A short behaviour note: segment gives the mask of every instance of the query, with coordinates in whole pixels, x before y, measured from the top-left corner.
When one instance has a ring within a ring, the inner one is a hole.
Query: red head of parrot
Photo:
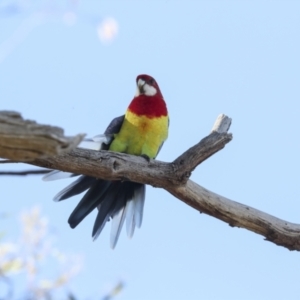
[[[135,155],[142,155],[151,158],[155,158],[163,143],[166,139],[168,135],[168,125],[169,121],[167,107],[159,87],[155,79],[148,75],[143,74],[136,77],[137,91],[126,112],[123,124],[119,133],[115,135],[115,139],[110,146],[109,150],[119,152],[123,152]]]

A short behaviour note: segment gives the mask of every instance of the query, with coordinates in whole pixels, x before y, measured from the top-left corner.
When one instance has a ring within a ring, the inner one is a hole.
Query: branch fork
[[[106,151],[95,151],[76,148],[84,135],[78,135],[72,138],[63,136],[63,131],[50,126],[39,125],[31,121],[24,121],[18,113],[9,112],[0,112],[0,157],[19,162],[23,162],[44,168],[53,169],[96,177],[111,180],[129,180],[163,188],[179,199],[200,212],[214,217],[234,227],[243,228],[264,236],[266,240],[291,250],[300,251],[300,225],[291,223],[280,219],[258,210],[231,200],[207,190],[189,179],[192,172],[196,167],[211,156],[225,147],[232,139],[232,135],[228,133],[231,123],[231,118],[221,114],[217,119],[210,134],[170,163],[153,160],[147,162],[144,158],[121,153]]]

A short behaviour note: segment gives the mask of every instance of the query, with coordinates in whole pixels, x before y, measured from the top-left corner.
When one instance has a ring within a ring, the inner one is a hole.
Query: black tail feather
[[[110,187],[105,194],[102,199],[101,204],[98,208],[98,213],[93,227],[92,236],[95,239],[101,232],[104,226],[106,221],[107,221],[111,218],[112,214],[111,214],[116,206],[116,204],[120,201],[119,206],[124,206],[126,202],[125,201],[120,193],[121,187],[120,182],[113,182]]]
[[[97,208],[99,209],[94,225],[92,233],[93,238],[96,239],[99,235],[104,227],[105,223],[110,219],[108,218],[113,218],[121,209],[125,207],[127,202],[133,199],[134,192],[136,188],[141,186],[141,184],[127,181],[126,182],[116,181],[111,184],[109,189],[102,196],[101,205]]]
[[[72,184],[67,187],[57,195],[56,200],[60,201],[80,193],[88,189],[88,190],[70,215],[68,222],[71,228],[75,228],[91,211],[98,207],[98,213],[94,223],[92,235],[95,240],[99,235],[108,220],[113,219],[114,225],[112,228],[111,239],[111,245],[113,248],[116,244],[127,213],[129,218],[127,221],[130,225],[128,227],[130,231],[129,236],[132,236],[134,229],[136,226],[140,227],[141,221],[136,222],[136,220],[141,220],[143,212],[144,193],[139,192],[143,186],[142,184],[126,181],[108,181],[82,175]],[[137,204],[127,206],[128,201],[133,201]],[[124,214],[122,218],[117,214],[123,209]]]
[[[71,197],[79,194],[90,188],[95,182],[97,180],[96,178],[87,176],[81,175],[78,179],[68,186],[55,196],[54,200],[57,201],[61,201],[67,199]]]
[[[78,204],[70,216],[68,220],[69,224],[70,224],[71,228],[75,228],[87,215],[99,205],[101,204],[103,196],[109,188],[112,182],[98,179],[94,183]]]

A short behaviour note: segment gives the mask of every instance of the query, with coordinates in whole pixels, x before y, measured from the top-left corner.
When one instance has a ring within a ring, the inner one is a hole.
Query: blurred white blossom
[[[77,275],[80,271],[82,266],[82,257],[78,255],[65,254],[53,245],[53,237],[49,233],[49,223],[47,219],[41,215],[40,207],[33,207],[32,209],[22,212],[20,218],[21,224],[21,233],[20,238],[15,241],[5,242],[0,242],[0,279],[8,280],[17,273],[22,275],[27,283],[27,291],[23,291],[35,299],[47,299],[51,295],[55,293],[59,288],[66,287],[73,277]],[[54,272],[50,273],[49,269],[54,269]]]
[[[118,25],[117,21],[113,18],[106,18],[98,25],[97,30],[98,36],[100,40],[104,43],[109,43],[113,41],[116,37],[118,33]]]

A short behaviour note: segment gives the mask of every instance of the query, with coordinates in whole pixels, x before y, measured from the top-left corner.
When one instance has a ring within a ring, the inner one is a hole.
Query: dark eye
[[[149,81],[149,84],[153,85],[155,82],[156,81],[152,78],[150,79],[149,79],[148,83]]]

